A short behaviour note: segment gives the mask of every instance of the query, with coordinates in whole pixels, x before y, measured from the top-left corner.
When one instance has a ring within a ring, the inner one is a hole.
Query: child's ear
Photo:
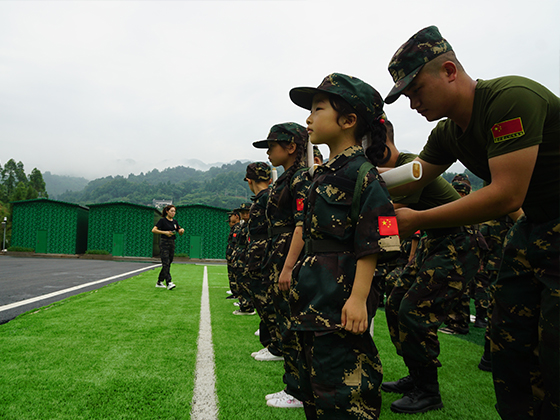
[[[287,150],[289,154],[293,154],[297,150],[297,146],[295,142],[290,142],[287,147],[286,150]]]
[[[339,123],[340,121],[340,126],[344,129],[346,129],[354,127],[357,123],[357,115],[353,113],[349,114],[340,117]]]

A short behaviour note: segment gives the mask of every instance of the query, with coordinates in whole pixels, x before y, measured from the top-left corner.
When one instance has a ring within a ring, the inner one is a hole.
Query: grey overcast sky
[[[328,73],[339,72],[362,78],[385,96],[393,85],[386,67],[396,49],[418,30],[434,24],[451,44],[471,78],[488,79],[513,73],[537,80],[558,95],[560,88],[560,2],[556,0],[475,0],[305,1],[0,1],[0,165],[11,158],[24,163],[27,174],[33,169],[92,179],[109,175],[125,175],[187,164],[192,158],[208,163],[266,159],[265,151],[252,148],[252,141],[264,139],[273,124],[292,120],[304,125],[308,112],[292,104],[287,93],[295,86],[317,86]],[[384,108],[395,126],[398,147],[418,153],[435,123],[430,123],[411,109],[405,97]]]

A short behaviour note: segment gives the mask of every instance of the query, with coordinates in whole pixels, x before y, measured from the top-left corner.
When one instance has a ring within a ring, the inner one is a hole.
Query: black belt
[[[436,238],[444,236],[447,236],[460,233],[465,231],[463,227],[454,227],[450,228],[446,228],[428,229],[425,230],[426,235],[431,238]]]
[[[265,233],[261,233],[263,234],[250,234],[250,237],[251,241],[258,241],[268,239],[268,235]]]
[[[279,234],[293,232],[295,228],[294,226],[283,226],[279,227],[268,227],[268,237],[272,237]]]
[[[528,221],[534,223],[543,223],[559,218],[559,207],[557,203],[552,203],[548,206],[523,206],[522,209]]]
[[[353,252],[354,248],[352,243],[326,239],[322,240],[306,239],[305,242],[305,253],[308,254],[322,253],[335,252]]]

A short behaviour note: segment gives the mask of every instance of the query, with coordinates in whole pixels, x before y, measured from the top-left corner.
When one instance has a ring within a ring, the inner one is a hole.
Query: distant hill
[[[67,191],[82,191],[89,182],[87,179],[80,177],[62,176],[53,174],[48,171],[43,174],[43,179],[46,185],[46,189],[48,194],[50,198],[55,199],[61,194]]]

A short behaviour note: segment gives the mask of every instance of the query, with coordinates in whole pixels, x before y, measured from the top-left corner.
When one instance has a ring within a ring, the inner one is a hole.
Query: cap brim
[[[306,87],[297,87],[299,88],[294,88],[290,90],[289,94],[290,98],[294,104],[310,111],[312,107],[313,98],[316,94],[322,92],[322,91],[316,88]]]
[[[403,90],[406,89],[413,80],[418,74],[423,67],[422,65],[406,76],[402,79],[397,82],[387,96],[384,101],[386,104],[390,104],[396,101],[402,93]]]
[[[268,145],[269,140],[261,140],[252,143],[255,148],[264,149],[268,149],[269,146]]]

